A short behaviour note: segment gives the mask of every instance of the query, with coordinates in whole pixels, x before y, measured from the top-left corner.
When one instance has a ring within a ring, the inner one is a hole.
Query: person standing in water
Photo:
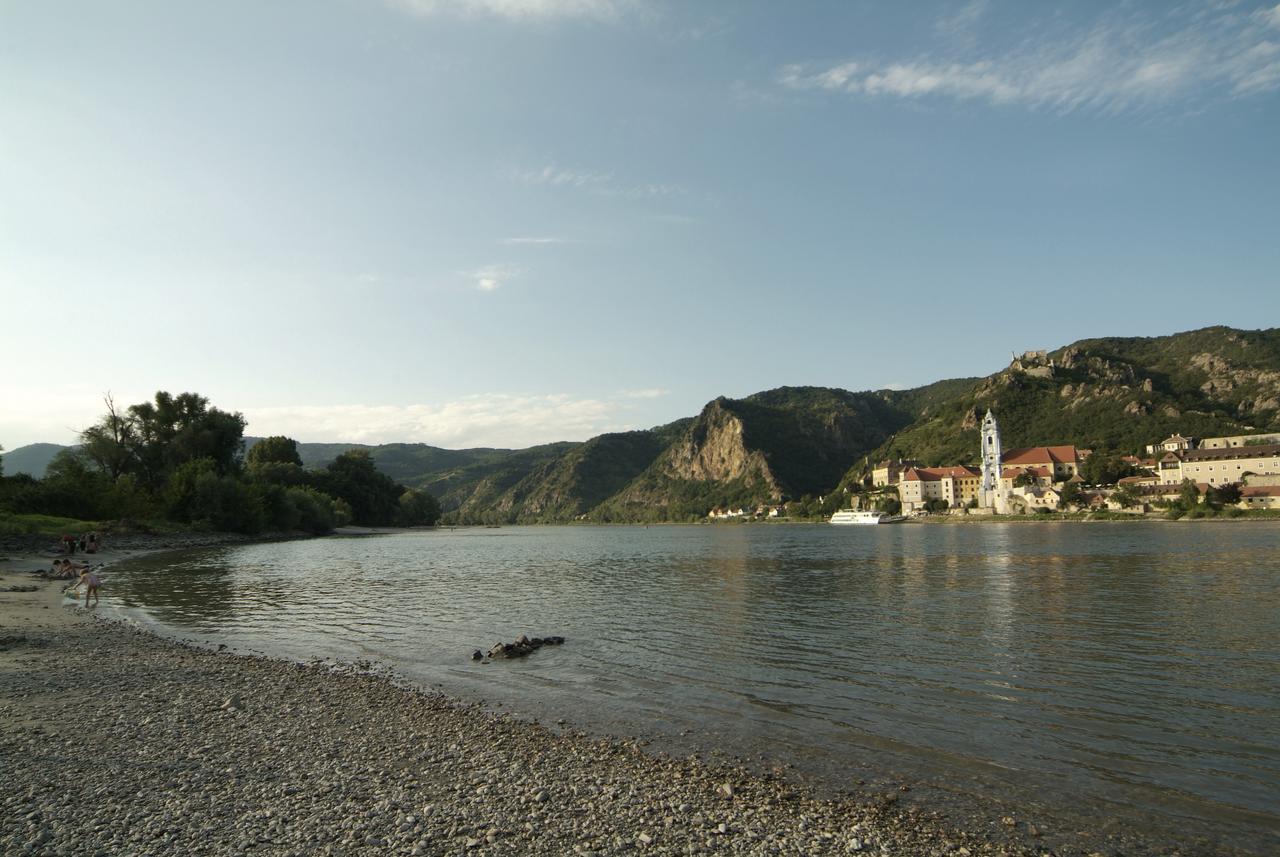
[[[99,598],[99,590],[102,584],[102,578],[92,569],[85,569],[76,584],[71,588],[78,590],[82,584],[86,586],[85,599],[85,607],[89,607],[89,602],[90,596],[93,596],[94,606],[97,606]]]

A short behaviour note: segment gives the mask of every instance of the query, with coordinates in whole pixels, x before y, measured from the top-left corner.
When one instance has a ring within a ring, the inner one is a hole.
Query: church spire
[[[1002,454],[998,423],[989,408],[981,425],[981,458],[982,466],[981,505],[999,512],[1003,511],[1003,499],[1000,484]]]

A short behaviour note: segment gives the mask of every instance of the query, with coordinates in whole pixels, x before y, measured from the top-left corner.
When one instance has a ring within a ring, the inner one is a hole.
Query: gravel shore
[[[56,585],[34,593],[6,594],[5,627],[0,632],[0,771],[0,852],[7,854],[611,854],[637,849],[645,853],[816,854],[1034,854],[955,831],[886,802],[876,807],[818,800],[782,780],[684,759],[655,758],[633,743],[560,734],[532,723],[494,714],[351,668],[301,664],[189,648],[122,624],[96,620],[59,604]],[[12,610],[23,597],[25,621]]]
[[[366,667],[296,663],[192,647],[66,605],[56,584],[41,584],[36,591],[0,593],[0,854],[490,854],[549,855],[643,853],[954,855],[1090,854],[1095,848],[1051,846],[1032,826],[1012,817],[956,822],[885,793],[828,801],[778,772],[755,773],[727,764],[653,754],[636,742],[566,733],[408,686]],[[0,564],[3,584],[23,582],[12,573],[22,562]],[[1105,854],[1134,853],[1118,846]]]

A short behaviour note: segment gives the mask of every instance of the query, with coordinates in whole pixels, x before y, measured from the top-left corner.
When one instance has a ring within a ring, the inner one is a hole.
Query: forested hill
[[[929,464],[976,463],[978,456],[978,424],[988,407],[998,416],[1004,447],[1062,444],[1126,454],[1141,454],[1146,446],[1175,432],[1200,437],[1280,430],[1280,329],[1249,331],[1213,327],[1164,337],[1088,339],[1041,355],[1025,355],[964,393],[928,407],[919,419],[872,452],[872,458],[914,458]],[[852,471],[847,480],[855,481],[860,474]]]
[[[461,522],[517,522],[687,520],[704,518],[711,507],[760,504],[823,495],[829,504],[860,485],[875,460],[904,456],[933,464],[974,463],[977,457],[979,421],[989,407],[998,415],[1005,447],[1065,443],[1119,454],[1136,452],[1176,431],[1193,437],[1280,430],[1280,330],[1247,331],[1215,327],[1162,337],[1088,339],[1052,351],[1027,354],[989,377],[947,380],[911,390],[855,392],[832,388],[784,387],[739,399],[717,398],[695,416],[649,430],[605,434],[582,443],[553,443],[521,450],[487,449],[448,450],[423,444],[297,444],[304,466],[321,468],[349,449],[368,450],[377,468],[401,484],[433,493],[450,519]],[[41,445],[6,452],[4,462],[9,473],[28,462],[46,463],[61,446]]]

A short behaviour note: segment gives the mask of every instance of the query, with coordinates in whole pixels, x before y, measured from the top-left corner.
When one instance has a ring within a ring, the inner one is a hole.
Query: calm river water
[[[115,609],[176,636],[300,658],[374,659],[417,681],[532,716],[609,732],[658,738],[676,749],[715,748],[768,762],[787,761],[829,786],[916,784],[916,791],[991,802],[1050,819],[1048,826],[1111,825],[1265,853],[1280,845],[1280,531],[1273,521],[1217,524],[1054,524],[862,527],[738,525],[659,527],[537,527],[443,531],[255,545],[141,559],[113,570],[108,591]],[[474,664],[470,652],[519,635],[563,634],[569,642],[519,661]]]

